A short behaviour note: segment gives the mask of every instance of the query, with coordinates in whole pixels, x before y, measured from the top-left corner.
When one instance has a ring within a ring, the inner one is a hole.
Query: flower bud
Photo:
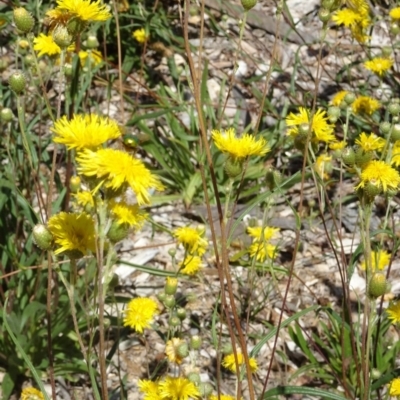
[[[188,344],[186,342],[182,342],[178,347],[177,350],[177,354],[182,358],[184,358],[188,356],[189,355],[189,351]]]
[[[67,25],[67,29],[70,34],[75,37],[77,35],[81,33],[85,29],[87,24],[83,21],[78,18],[72,18],[68,21]]]
[[[257,0],[241,0],[241,3],[245,11],[249,11],[251,9],[257,4]]]
[[[69,46],[70,46],[73,40],[73,38],[66,27],[62,25],[59,25],[53,30],[52,35],[54,41],[61,49],[65,49]]]
[[[12,120],[14,116],[12,110],[9,108],[3,108],[0,113],[0,118],[1,122],[6,123],[12,121]]]
[[[361,168],[363,168],[367,163],[371,161],[373,157],[373,153],[368,151],[368,152],[365,151],[360,147],[356,150],[355,155],[355,163]]]
[[[179,327],[181,325],[181,321],[177,316],[173,316],[169,318],[169,325],[172,327]],[[169,308],[171,308],[170,306]]]
[[[390,132],[391,126],[390,122],[384,121],[379,126],[380,131],[383,135],[387,135]]]
[[[9,79],[9,84],[11,88],[17,95],[22,93],[24,90],[26,86],[26,80],[25,76],[22,72],[18,71],[12,74]]]
[[[128,234],[129,230],[129,225],[125,224],[121,224],[114,220],[111,225],[110,229],[108,230],[107,235],[108,239],[113,243],[116,243],[126,238]]]
[[[390,32],[392,35],[396,35],[400,32],[400,28],[399,24],[395,22],[391,22],[390,27]]]
[[[344,98],[344,102],[349,105],[350,105],[354,102],[356,98],[354,94],[355,93],[346,93],[345,97]]]
[[[325,8],[321,7],[318,13],[318,16],[321,22],[326,23],[330,20],[331,16],[331,14],[330,10]]]
[[[177,317],[182,321],[185,319],[187,314],[185,309],[181,307],[177,309],[176,312]]]
[[[332,123],[336,123],[340,116],[341,112],[339,107],[334,106],[330,106],[328,109],[327,114],[330,122]]]
[[[95,49],[99,47],[99,42],[96,36],[94,35],[89,35],[86,41],[85,40],[85,45],[87,49]]]
[[[80,190],[81,186],[81,180],[79,176],[72,176],[70,180],[70,189],[72,193],[76,193]]]
[[[14,22],[18,30],[23,33],[29,33],[32,29],[34,25],[34,19],[32,15],[24,8],[22,7],[17,7],[19,8],[15,8],[13,12],[13,16]]]
[[[385,294],[387,290],[387,282],[385,274],[378,272],[379,273],[374,273],[374,274],[371,278],[368,288],[368,293],[369,297],[373,298],[377,298]]]
[[[379,195],[382,191],[380,187],[371,182],[368,182],[363,188],[363,192],[364,198],[368,203],[372,203],[377,195]]]
[[[187,376],[187,379],[196,385],[198,385],[201,381],[200,375],[198,373],[194,372],[190,372]]]
[[[321,6],[326,9],[329,10],[331,10],[335,5],[335,0],[322,0]]]
[[[173,308],[175,306],[176,302],[175,297],[172,295],[166,295],[166,296],[163,302],[166,307],[169,308]],[[180,320],[179,323],[180,325]]]
[[[230,178],[234,178],[238,176],[242,173],[243,169],[243,165],[241,161],[235,160],[230,157],[226,160],[225,167],[225,171]]]
[[[157,294],[157,296],[158,300],[162,303],[164,303],[167,295],[163,292],[161,292]]]
[[[199,335],[195,335],[191,337],[190,341],[190,345],[191,349],[195,350],[199,350],[201,348],[202,340],[200,336]]]
[[[393,115],[398,115],[400,112],[400,104],[397,102],[390,102],[387,109],[388,109],[389,113],[391,113]]]
[[[29,42],[25,39],[20,39],[18,42],[18,46],[19,48],[24,50],[29,48]]]
[[[164,289],[166,294],[169,295],[173,295],[176,293],[178,285],[178,279],[174,277],[167,277],[165,287]]]
[[[271,167],[267,169],[267,170],[265,178],[266,184],[269,189],[272,190],[279,186],[282,180],[282,174],[278,171]]]
[[[64,73],[66,77],[70,77],[72,76],[73,68],[72,64],[68,63],[67,62],[64,66]]]
[[[355,153],[352,147],[347,147],[343,149],[341,156],[343,162],[348,166],[353,166],[355,162]]]
[[[224,355],[227,355],[233,353],[233,348],[231,343],[227,343],[223,345],[221,350]]]
[[[382,49],[382,56],[383,58],[387,58],[391,56],[393,52],[393,50],[391,46],[383,46]]]
[[[394,124],[392,128],[391,137],[393,140],[394,141],[399,140],[400,138],[400,124]]]
[[[41,224],[36,224],[38,225],[35,225],[32,232],[33,234],[33,238],[36,245],[43,250],[48,250],[51,248],[53,241],[53,236],[49,230],[45,225]]]
[[[198,386],[198,387],[201,397],[206,398],[212,394],[213,388],[211,384],[207,382],[203,383],[202,381]]]
[[[34,65],[35,63],[35,59],[33,55],[29,54],[28,54],[24,57],[24,61],[26,65],[26,66],[30,67]]]
[[[174,258],[176,254],[176,249],[175,249],[172,248],[168,250],[168,254],[172,257],[170,258]]]

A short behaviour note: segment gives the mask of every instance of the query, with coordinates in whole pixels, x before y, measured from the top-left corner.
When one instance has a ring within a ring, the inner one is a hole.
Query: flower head
[[[32,41],[34,44],[33,49],[38,52],[38,56],[40,57],[44,55],[54,56],[55,55],[59,55],[61,52],[61,48],[54,42],[53,37],[51,33],[47,35],[46,35],[42,33]]]
[[[95,228],[93,218],[85,213],[78,213],[80,214],[62,212],[51,217],[48,222],[48,228],[53,235],[55,244],[57,248],[54,252],[56,255],[65,252],[78,252],[82,255],[87,253],[89,251],[95,252],[96,248],[95,241]]]
[[[150,380],[139,380],[138,385],[140,393],[141,391],[144,395],[144,396],[143,400],[162,400],[162,398],[159,391],[159,384]]]
[[[108,9],[105,5],[102,5],[100,0],[95,1],[87,0],[57,0],[57,7],[60,11],[69,13],[72,17],[76,17],[83,21],[89,22],[94,21],[105,21],[109,19],[111,15]]]
[[[396,7],[392,9],[389,14],[392,19],[395,20],[400,20],[400,7]]]
[[[165,352],[169,361],[177,364],[181,364],[183,359],[182,358],[179,353],[178,350],[181,345],[185,343],[185,341],[181,339],[177,338],[172,338],[171,340],[167,341],[166,346]]]
[[[365,68],[373,72],[381,77],[391,68],[393,64],[393,60],[387,58],[377,57],[365,62],[364,64]]]
[[[310,115],[308,110],[300,106],[298,114],[290,113],[286,119],[286,123],[289,127],[293,127],[288,130],[288,135],[295,137],[300,133],[298,127],[301,125],[311,125],[312,137],[313,141],[331,142],[335,140],[334,131],[334,126],[328,122],[328,118],[325,111],[321,109],[317,110],[311,120]]]
[[[178,243],[182,244],[184,246],[185,250],[192,254],[196,253],[200,256],[204,254],[208,245],[207,240],[203,238],[205,232],[204,229],[197,229],[189,227],[181,227],[174,230],[174,235],[177,239]]]
[[[256,261],[263,262],[267,259],[273,260],[276,256],[278,251],[278,247],[272,244],[265,242],[261,242],[255,241],[250,245],[249,250],[250,257],[256,257]]]
[[[126,224],[137,229],[141,229],[148,216],[148,214],[141,210],[138,204],[129,204],[125,202],[121,201],[121,202],[110,201],[109,206],[111,212],[116,220],[118,224]]]
[[[372,133],[368,136],[365,132],[362,132],[356,140],[355,143],[359,146],[366,152],[377,150],[382,150],[386,143],[385,139],[381,138],[376,135]]]
[[[21,400],[44,400],[44,396],[43,396],[42,392],[32,387],[28,387],[24,389],[23,388],[21,395]]]
[[[336,142],[333,142],[329,144],[329,148],[332,150],[343,150],[347,145],[346,141],[340,141]]]
[[[148,37],[144,28],[142,28],[135,30],[132,34],[133,38],[139,43],[144,43],[147,41]]]
[[[93,50],[87,51],[82,50],[78,52],[78,56],[80,60],[81,66],[84,67],[88,62],[88,66],[93,67],[94,67],[100,64],[103,60],[102,54],[97,50]]]
[[[400,301],[393,301],[386,310],[386,312],[390,321],[395,324],[400,323]]]
[[[332,157],[327,155],[328,154],[322,154],[318,156],[314,165],[314,170],[321,178],[322,179],[328,179],[329,175],[332,171],[332,165],[331,160],[332,162]]]
[[[246,133],[239,138],[236,137],[234,128],[230,128],[224,132],[217,130],[212,130],[212,137],[217,148],[222,152],[227,154],[237,160],[242,160],[250,156],[262,156],[271,150],[270,149],[266,141],[262,138],[257,139],[252,135]]]
[[[93,208],[94,208],[95,204],[94,199],[90,191],[79,191],[79,192],[73,195],[78,205],[85,209],[86,207]]]
[[[257,227],[251,227],[247,228],[247,231],[249,235],[258,241],[266,241],[270,240],[276,236],[280,229],[279,228],[269,227],[263,227],[259,226]]]
[[[190,254],[186,256],[186,257],[180,264],[179,262],[180,272],[183,274],[189,275],[193,275],[197,274],[200,269],[202,268],[201,258],[199,256],[195,256]]]
[[[372,98],[368,96],[359,96],[352,104],[352,109],[355,114],[365,114],[370,115],[380,108],[380,104],[377,100]]]
[[[375,272],[375,270],[382,270],[389,265],[391,257],[389,253],[384,250],[381,250],[377,251],[371,251],[371,272]],[[361,264],[361,268],[362,270],[366,270],[366,263],[364,260]]]
[[[156,302],[152,299],[148,298],[138,298],[133,299],[128,303],[123,322],[124,322],[124,326],[128,326],[130,327],[139,333],[142,333],[144,329],[150,327],[150,323],[155,315],[158,311],[158,307]]]
[[[387,192],[387,190],[396,190],[400,184],[400,176],[397,170],[396,170],[387,164],[383,161],[373,160],[368,163],[361,173],[361,181],[356,189],[360,188],[364,188],[368,183],[370,183],[377,187],[383,192]]]
[[[54,142],[57,143],[64,144],[69,150],[74,148],[78,150],[89,149],[95,149],[109,140],[116,139],[121,136],[121,131],[116,121],[105,117],[93,114],[78,115],[73,116],[71,120],[64,116],[56,121],[52,130],[54,134]]]
[[[107,149],[101,149],[96,152],[88,149],[83,150],[77,157],[78,167],[79,173],[89,177],[95,177],[100,180],[104,186],[113,190],[125,189],[127,184],[132,189],[136,196],[138,205],[148,204],[150,203],[148,190],[153,188],[159,190],[163,190],[163,186],[157,177],[152,174],[146,167],[142,161],[136,159],[128,153],[109,148]]]
[[[232,353],[225,356],[222,361],[222,366],[234,373],[236,373],[237,369],[237,368],[235,360],[235,355]],[[258,368],[257,361],[253,358],[249,358],[249,364],[251,372],[256,372]],[[244,363],[244,357],[242,353],[237,351],[236,356],[237,354],[237,359],[238,365],[239,367],[243,365]]]
[[[188,400],[191,398],[196,398],[200,397],[199,391],[194,383],[185,378],[178,377],[178,378],[171,377],[167,377],[159,383],[159,390],[162,399],[169,400]]]
[[[390,382],[389,393],[390,396],[400,396],[400,378],[395,378]]]
[[[348,92],[349,91],[343,90],[335,94],[333,98],[331,100],[331,104],[334,106],[340,106],[345,97]]]

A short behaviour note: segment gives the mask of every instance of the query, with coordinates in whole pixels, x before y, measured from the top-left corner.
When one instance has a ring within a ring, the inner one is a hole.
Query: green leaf
[[[272,399],[276,396],[289,395],[297,394],[305,396],[312,396],[316,398],[334,400],[346,400],[347,398],[343,396],[336,393],[327,392],[326,390],[302,386],[280,386],[276,388],[271,389],[264,393],[264,399]]]
[[[4,376],[3,378],[2,385],[2,392],[3,400],[7,400],[10,397],[15,385],[15,381],[16,377],[12,372],[13,371],[7,371]]]

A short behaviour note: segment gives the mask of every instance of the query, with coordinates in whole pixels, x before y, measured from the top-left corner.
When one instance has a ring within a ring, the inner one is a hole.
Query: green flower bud
[[[378,369],[374,368],[372,368],[371,373],[371,377],[374,381],[375,380],[379,379],[382,375],[382,374]]]
[[[227,355],[233,353],[233,348],[231,343],[227,343],[223,345],[221,350],[224,355]]]
[[[177,350],[177,354],[182,358],[184,358],[188,356],[189,355],[189,351],[188,344],[186,342],[182,342],[178,347]]]
[[[164,303],[167,295],[163,292],[161,292],[157,294],[157,297],[161,303]]]
[[[201,348],[202,340],[200,336],[199,335],[195,335],[191,337],[190,341],[190,345],[191,349],[195,350],[199,350]]]
[[[169,318],[169,325],[172,327],[177,327],[181,325],[181,321],[177,316],[173,316]]]
[[[225,167],[225,171],[230,178],[234,178],[238,176],[242,173],[243,169],[243,165],[241,161],[235,160],[230,157],[226,160]]]
[[[114,220],[112,223],[110,228],[107,234],[108,239],[113,243],[116,243],[126,238],[128,234],[129,230],[129,225],[125,224],[121,224]]]
[[[368,203],[372,203],[377,195],[381,194],[382,191],[380,187],[376,185],[371,182],[369,182],[362,188],[363,192],[364,198]]]
[[[194,372],[190,372],[187,376],[187,379],[196,385],[198,385],[201,381],[200,375],[198,373]]]
[[[70,77],[72,76],[73,68],[72,64],[68,63],[67,62],[64,66],[64,73],[66,77]]]
[[[319,13],[318,11],[318,16],[321,22],[326,23],[330,20],[331,16],[331,13],[329,9],[324,8],[320,8]]]
[[[328,117],[330,122],[333,123],[337,122],[338,118],[339,119],[341,112],[340,108],[335,106],[330,106],[327,111]]]
[[[32,29],[34,26],[34,19],[32,15],[24,8],[22,7],[17,7],[19,8],[15,8],[13,12],[13,16],[14,22],[18,30],[23,33],[29,33]]]
[[[186,318],[187,314],[185,309],[181,307],[177,309],[176,312],[177,317],[182,321]]]
[[[70,34],[74,37],[82,32],[83,32],[87,25],[85,21],[83,21],[78,18],[72,18],[68,21],[67,25],[67,29]]]
[[[335,5],[335,0],[323,0],[321,4],[322,7],[328,10],[332,10],[332,9]]]
[[[356,165],[362,168],[363,167],[370,161],[371,161],[373,157],[373,153],[364,151],[360,146],[356,151],[355,154],[355,161]]]
[[[344,98],[344,102],[348,105],[350,105],[355,101],[356,97],[354,94],[355,93],[347,93]]]
[[[267,170],[265,178],[266,184],[269,189],[272,190],[279,186],[282,180],[282,174],[278,171],[271,167],[267,169]]]
[[[172,295],[166,295],[166,296],[163,302],[166,307],[169,308],[173,308],[175,306],[176,302],[175,297]],[[179,323],[180,325],[180,320]]]
[[[343,162],[348,166],[353,166],[355,163],[355,153],[353,148],[351,147],[347,147],[343,149],[341,156]]]
[[[385,274],[378,272],[373,275],[369,283],[368,289],[368,293],[369,297],[373,298],[377,298],[385,294],[387,290],[387,280]]]
[[[1,122],[6,123],[12,121],[12,120],[14,117],[12,110],[9,108],[3,108],[0,113],[0,118]]]
[[[35,65],[35,59],[33,55],[29,54],[28,54],[24,57],[24,61],[26,65],[26,66],[31,67],[31,66]]]
[[[81,188],[81,180],[79,176],[72,176],[70,180],[70,189],[72,193],[77,193]]]
[[[164,290],[167,295],[173,295],[176,293],[178,285],[178,279],[174,277],[167,277],[165,286]]]
[[[73,38],[66,27],[62,25],[59,25],[53,30],[52,35],[54,41],[61,49],[65,49],[72,44]]]
[[[383,46],[382,49],[382,56],[383,58],[387,58],[391,56],[393,51],[393,50],[391,46]]]
[[[15,72],[10,76],[9,80],[9,84],[12,90],[18,95],[22,93],[25,89],[26,85],[26,79],[25,75],[21,72],[17,71],[19,72]]]
[[[300,124],[298,128],[299,135],[301,135],[308,136],[308,135],[310,131],[310,125],[307,123],[302,123],[304,124]]]
[[[300,133],[294,137],[294,147],[299,150],[304,152],[307,141],[307,136],[309,135],[300,134]]]
[[[174,258],[176,254],[176,249],[172,248],[168,250],[168,254],[172,257],[170,258]]]
[[[203,382],[199,384],[198,387],[201,397],[205,398],[209,396],[210,396],[213,391],[213,388],[211,384],[207,382],[203,383]]]
[[[33,234],[33,238],[36,245],[43,250],[49,250],[51,247],[53,243],[53,236],[49,230],[45,225],[41,224],[36,224],[38,225],[35,225],[32,232]]]
[[[85,40],[85,45],[87,49],[95,49],[99,47],[99,43],[97,37],[94,35],[89,35],[86,41]]]
[[[245,11],[249,11],[251,9],[257,4],[257,0],[241,0],[241,3]]]
[[[383,135],[387,135],[390,131],[391,127],[391,123],[386,121],[383,121],[379,126],[380,131]]]
[[[394,140],[392,141],[396,141],[400,139],[400,124],[394,124],[392,128],[391,137]]]
[[[391,113],[393,115],[398,115],[400,112],[400,104],[397,102],[390,102],[387,109],[388,109],[389,113]]]
[[[390,25],[390,32],[392,35],[396,35],[400,32],[400,28],[399,24],[393,21],[392,21]]]

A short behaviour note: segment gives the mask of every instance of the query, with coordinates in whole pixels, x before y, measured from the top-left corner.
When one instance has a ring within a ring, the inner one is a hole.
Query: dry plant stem
[[[118,63],[119,85],[120,104],[121,122],[124,126],[125,123],[124,112],[124,92],[122,68],[122,55],[121,40],[119,23],[118,14],[118,8],[115,0],[113,0],[112,3],[115,16],[116,29],[117,41],[117,49]]]

